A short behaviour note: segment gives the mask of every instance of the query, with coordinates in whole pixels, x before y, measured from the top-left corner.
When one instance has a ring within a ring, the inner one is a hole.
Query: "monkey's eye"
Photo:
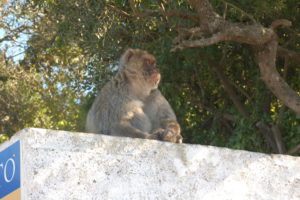
[[[148,66],[155,67],[156,63],[157,62],[153,59],[145,59],[145,62]]]

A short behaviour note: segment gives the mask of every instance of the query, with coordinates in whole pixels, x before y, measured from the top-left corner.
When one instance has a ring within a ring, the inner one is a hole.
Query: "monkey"
[[[169,103],[161,93],[158,88],[161,78],[161,74],[159,70],[156,66],[156,58],[151,54],[144,50],[138,49],[127,49],[121,57],[119,63],[119,68],[116,74],[98,93],[88,113],[86,120],[86,132],[97,133],[108,135],[158,140],[176,143],[182,143],[181,128],[177,120],[174,112]]]

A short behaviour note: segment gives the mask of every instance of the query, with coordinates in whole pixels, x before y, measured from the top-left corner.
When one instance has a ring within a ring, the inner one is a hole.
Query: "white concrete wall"
[[[21,188],[22,200],[95,200],[118,199],[122,200],[145,199],[179,199],[186,200],[190,199],[205,200],[300,200],[300,157],[295,157],[283,155],[269,155],[209,146],[181,144],[174,144],[150,140],[113,137],[101,135],[39,129],[24,129],[15,135],[11,140],[0,146],[0,151],[16,140],[21,140],[22,184]]]

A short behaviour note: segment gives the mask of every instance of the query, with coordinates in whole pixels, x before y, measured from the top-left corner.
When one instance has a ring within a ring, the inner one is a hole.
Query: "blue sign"
[[[6,196],[19,188],[20,188],[20,141],[18,141],[13,144],[5,149],[1,152],[0,153],[0,199]]]

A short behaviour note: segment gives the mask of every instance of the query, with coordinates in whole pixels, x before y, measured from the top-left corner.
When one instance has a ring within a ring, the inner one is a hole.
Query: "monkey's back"
[[[118,73],[115,77],[106,84],[97,95],[97,96],[92,105],[88,113],[86,123],[86,132],[99,133],[109,135],[112,127],[115,122],[120,121],[122,110],[122,108],[126,102],[130,101],[130,97],[127,96],[128,91],[128,87],[126,82],[122,74]]]

